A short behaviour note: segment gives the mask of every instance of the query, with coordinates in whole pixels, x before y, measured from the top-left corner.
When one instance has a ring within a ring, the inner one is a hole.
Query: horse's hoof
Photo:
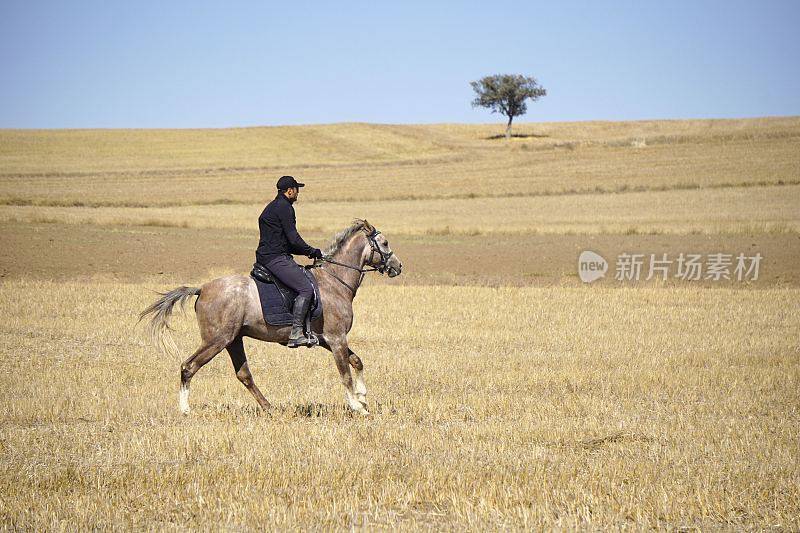
[[[349,393],[345,395],[348,405],[352,411],[362,414],[369,414],[367,407],[366,401],[358,397],[358,395],[352,397]]]
[[[371,416],[371,414],[368,409],[367,404],[367,402],[361,397],[357,396],[357,400],[361,405],[361,409],[358,410],[359,413],[365,416]]]

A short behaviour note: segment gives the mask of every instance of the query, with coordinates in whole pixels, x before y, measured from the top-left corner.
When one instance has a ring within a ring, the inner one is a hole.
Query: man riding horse
[[[290,348],[311,345],[315,341],[306,335],[303,325],[314,296],[313,285],[304,272],[303,268],[294,261],[292,254],[304,255],[316,260],[322,258],[321,250],[308,245],[299,234],[296,228],[296,218],[293,206],[299,195],[299,191],[305,184],[297,182],[293,176],[282,176],[277,183],[278,194],[265,208],[259,218],[260,241],[256,253],[256,262],[264,267],[283,283],[297,293],[292,312],[293,317],[291,330],[287,345]]]
[[[199,287],[181,286],[161,294],[157,300],[140,313],[140,319],[150,316],[149,328],[154,341],[162,348],[175,347],[169,336],[169,319],[176,305],[182,307],[188,299],[197,296],[194,307],[202,341],[195,352],[182,363],[179,402],[182,413],[188,413],[190,382],[197,372],[223,350],[228,350],[237,377],[265,410],[271,406],[256,385],[249,368],[243,342],[245,337],[273,343],[286,344],[290,334],[296,339],[295,345],[303,343],[302,321],[295,318],[293,328],[268,323],[265,319],[256,282],[253,277],[236,274],[213,279]],[[363,362],[349,346],[347,336],[353,324],[353,301],[366,273],[374,271],[393,277],[401,275],[403,264],[392,250],[386,237],[366,220],[356,219],[350,226],[336,234],[324,258],[325,266],[317,269],[314,275],[317,281],[324,318],[316,323],[319,345],[332,353],[344,387],[348,406],[356,412],[368,415]],[[296,199],[300,185],[288,176],[277,184],[280,192],[261,217],[261,244],[257,253],[259,260],[266,261],[276,273],[288,270],[287,282],[300,279],[296,286],[302,290],[304,280],[292,274],[303,271],[290,258],[292,251],[319,257],[319,251],[305,244],[296,232],[294,214],[289,197]],[[289,257],[290,267],[273,266],[277,256]],[[295,305],[294,317],[301,317],[308,308],[307,304]]]

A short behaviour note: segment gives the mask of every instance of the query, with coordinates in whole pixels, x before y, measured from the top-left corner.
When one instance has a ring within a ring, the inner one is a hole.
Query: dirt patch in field
[[[393,248],[404,263],[404,275],[388,282],[405,284],[508,285],[559,285],[580,284],[577,274],[577,259],[582,250],[593,250],[611,262],[605,278],[595,283],[629,286],[633,283],[614,281],[614,264],[620,253],[633,253],[666,255],[674,261],[680,253],[762,255],[759,279],[750,286],[800,285],[800,235],[788,234],[725,235],[569,235],[389,237]],[[4,252],[0,257],[0,278],[60,279],[117,279],[121,281],[135,281],[163,276],[167,279],[203,280],[209,274],[250,271],[258,238],[257,230],[246,232],[184,228],[81,226],[77,225],[2,223],[0,227],[0,243]],[[331,236],[310,234],[306,240],[318,246],[324,246]],[[743,282],[703,281],[707,286],[743,286]],[[689,286],[698,283],[673,279],[670,283]],[[372,276],[371,283],[387,282],[386,278]],[[647,259],[642,269],[642,280],[647,276]]]

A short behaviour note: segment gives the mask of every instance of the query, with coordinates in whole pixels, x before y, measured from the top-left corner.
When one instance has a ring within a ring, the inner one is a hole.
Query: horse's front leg
[[[355,394],[357,400],[363,404],[365,408],[367,404],[366,400],[367,392],[367,388],[364,379],[364,366],[361,360],[352,350],[348,349],[349,354],[348,361],[351,368],[350,370],[353,380],[353,386]]]
[[[340,374],[342,382],[345,388],[345,396],[349,407],[354,411],[363,415],[370,415],[366,403],[366,388],[363,382],[363,366],[358,358],[349,348],[345,337],[326,338],[326,340],[334,357],[335,362]],[[358,361],[360,369],[356,369],[354,365],[351,372],[351,353],[354,357],[354,360]],[[360,386],[356,384],[360,382]]]

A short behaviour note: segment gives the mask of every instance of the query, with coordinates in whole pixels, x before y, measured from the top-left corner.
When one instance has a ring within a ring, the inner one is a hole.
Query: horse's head
[[[394,277],[400,275],[402,271],[402,264],[397,255],[390,249],[388,239],[384,235],[368,222],[364,219],[363,224],[363,230],[366,236],[367,245],[364,247],[363,254],[364,264],[375,268],[381,273],[387,273],[389,277]]]

